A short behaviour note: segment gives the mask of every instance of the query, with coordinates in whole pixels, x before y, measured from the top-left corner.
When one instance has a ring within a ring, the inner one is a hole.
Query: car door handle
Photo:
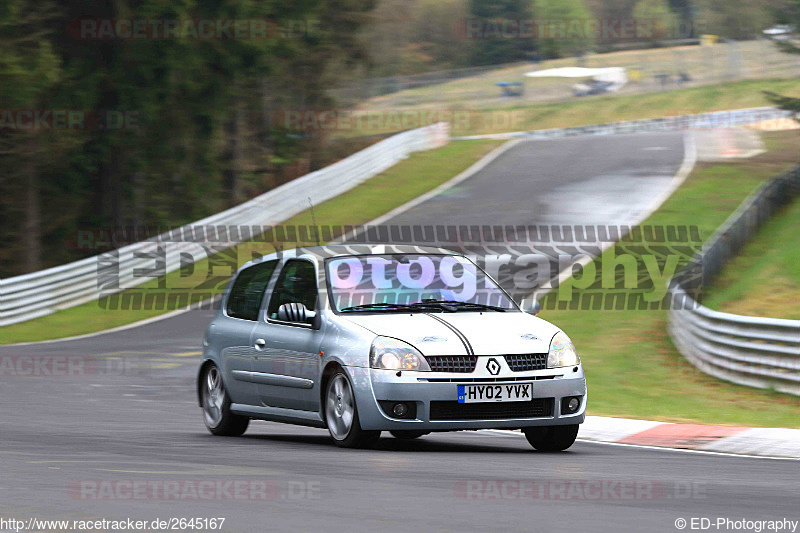
[[[266,344],[265,340],[261,338],[255,340],[255,344],[254,345],[257,350],[261,350],[265,348]]]

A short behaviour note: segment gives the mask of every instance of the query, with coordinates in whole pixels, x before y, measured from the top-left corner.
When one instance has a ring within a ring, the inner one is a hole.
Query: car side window
[[[278,308],[282,305],[288,303],[303,303],[308,310],[315,310],[318,296],[316,270],[313,264],[307,260],[288,260],[281,272],[272,294],[268,309],[268,318],[277,319],[278,315]]]
[[[272,260],[248,268],[239,273],[232,287],[227,303],[226,312],[231,317],[254,321],[258,319],[258,315],[268,283],[278,263],[278,260]]]

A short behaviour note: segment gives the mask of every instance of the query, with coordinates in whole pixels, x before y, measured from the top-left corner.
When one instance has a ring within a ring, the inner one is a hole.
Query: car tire
[[[365,431],[361,427],[353,389],[349,379],[343,370],[339,369],[331,377],[327,383],[323,409],[326,425],[335,444],[340,447],[347,448],[367,448],[375,444],[380,436],[381,431]]]
[[[230,410],[231,401],[226,390],[222,378],[222,374],[217,366],[213,364],[209,364],[202,373],[200,379],[201,402],[205,425],[212,434],[220,436],[240,436],[245,432],[249,424],[249,417],[234,414]]]
[[[575,441],[577,437],[579,426],[577,425],[548,426],[524,428],[523,431],[529,443],[537,450],[545,452],[549,452],[562,451],[568,449]]]
[[[401,440],[409,440],[416,439],[425,435],[429,434],[431,432],[425,431],[401,430],[394,431],[390,431],[390,434],[394,437]]]

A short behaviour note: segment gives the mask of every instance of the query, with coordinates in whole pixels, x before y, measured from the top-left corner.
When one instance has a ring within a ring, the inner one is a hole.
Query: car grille
[[[463,355],[456,356],[425,356],[433,372],[470,373],[474,371],[478,358],[477,356]]]
[[[538,380],[550,380],[562,377],[564,375],[540,375],[536,376],[514,377],[482,378],[469,378],[459,377],[437,378],[417,378],[418,382],[439,383],[485,383],[508,382],[528,382]]]
[[[554,398],[537,398],[529,401],[515,402],[460,403],[453,401],[430,401],[430,421],[447,420],[470,420],[493,419],[535,418],[552,416],[554,402]]]
[[[506,355],[504,356],[507,364],[512,371],[519,372],[537,370],[541,370],[546,368],[547,359],[548,353],[542,354],[520,354]]]

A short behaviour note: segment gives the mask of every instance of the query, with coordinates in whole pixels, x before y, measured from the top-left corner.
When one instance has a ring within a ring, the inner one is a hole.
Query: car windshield
[[[413,311],[436,312],[490,311],[518,311],[517,306],[505,292],[484,272],[466,257],[454,255],[400,254],[337,257],[327,262],[327,282],[334,309],[338,312],[404,312]]]

